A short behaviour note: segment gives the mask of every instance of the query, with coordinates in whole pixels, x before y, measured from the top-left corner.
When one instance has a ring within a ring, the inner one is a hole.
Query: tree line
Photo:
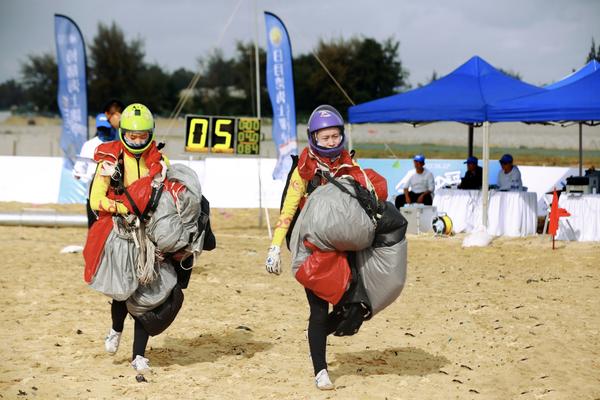
[[[197,72],[182,67],[171,72],[157,64],[145,61],[144,42],[139,39],[127,40],[122,29],[113,22],[109,25],[100,23],[96,34],[88,46],[88,110],[91,115],[101,111],[102,106],[107,99],[118,98],[127,104],[136,101],[145,103],[158,115],[169,116]],[[359,103],[409,90],[408,73],[399,56],[400,42],[392,38],[381,41],[366,37],[353,37],[349,39],[320,40],[314,51],[344,88],[354,103]],[[238,42],[233,56],[226,58],[218,48],[198,58],[199,81],[181,112],[214,115],[255,115],[256,111],[254,45],[250,42]],[[0,84],[0,109],[14,108],[18,112],[59,113],[56,99],[58,72],[54,53],[30,54],[21,66],[21,78],[8,80]],[[293,60],[296,109],[299,121],[306,120],[316,104],[328,103],[344,111],[351,105],[311,53],[296,55]],[[266,52],[259,48],[259,69],[261,73],[261,115],[268,117],[272,114],[265,81]],[[600,49],[592,38],[591,48],[585,62],[595,59],[600,61]],[[520,73],[509,70],[502,71],[520,80]],[[434,71],[426,84],[439,78]]]
[[[111,98],[119,98],[125,103],[139,101],[149,106],[152,111],[163,116],[169,116],[196,73],[182,67],[171,72],[157,64],[145,62],[144,41],[137,39],[127,40],[122,29],[114,23],[108,25],[100,23],[96,34],[88,46],[88,108],[91,115],[101,111],[103,103]],[[345,89],[355,103],[393,94],[408,88],[408,74],[399,57],[399,42],[391,38],[380,42],[372,38],[355,37],[318,42],[315,52]],[[198,58],[199,80],[182,112],[213,115],[255,115],[256,110],[254,45],[250,42],[238,42],[233,56],[226,58],[218,48]],[[33,111],[50,114],[58,113],[56,98],[58,74],[55,56],[51,53],[29,55],[21,66],[21,80],[12,79],[0,84],[0,109],[15,108],[19,111]],[[316,104],[327,103],[344,110],[351,105],[311,54],[299,54],[293,60],[296,108],[300,120],[306,119]],[[261,105],[262,115],[270,117],[271,107],[265,82],[266,54],[264,49],[259,49],[259,69],[261,73]]]

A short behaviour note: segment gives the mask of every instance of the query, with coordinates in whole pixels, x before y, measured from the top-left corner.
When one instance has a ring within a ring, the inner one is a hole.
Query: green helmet
[[[155,124],[153,116],[149,109],[144,105],[137,102],[126,107],[121,114],[119,134],[120,134],[120,140],[129,151],[134,154],[141,154],[150,146],[154,138],[154,130]],[[124,134],[128,132],[149,132],[148,139],[140,143],[128,140]]]

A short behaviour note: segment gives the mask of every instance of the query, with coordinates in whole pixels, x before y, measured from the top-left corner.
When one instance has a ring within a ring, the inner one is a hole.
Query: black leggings
[[[305,289],[310,309],[309,323],[308,328],[308,338],[310,351],[315,375],[323,369],[327,369],[326,354],[326,348],[327,336],[335,331],[340,321],[334,314],[329,314],[329,303],[315,295],[312,291]]]
[[[404,193],[399,193],[395,199],[395,205],[398,209],[402,207],[406,204],[406,201]],[[416,203],[418,198],[422,193],[417,193],[410,191],[409,196],[411,203]],[[432,205],[432,198],[431,194],[428,194],[424,196],[423,203],[425,205]]]
[[[145,350],[149,339],[149,335],[140,322],[136,319],[135,321],[134,330],[133,350],[132,361],[138,355],[143,357],[145,354]],[[117,332],[122,332],[124,327],[124,322],[128,313],[126,305],[126,301],[119,301],[113,300],[111,305],[112,329]]]

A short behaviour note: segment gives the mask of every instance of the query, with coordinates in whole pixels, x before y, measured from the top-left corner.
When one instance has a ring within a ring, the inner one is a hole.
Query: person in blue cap
[[[92,179],[95,172],[96,164],[93,160],[95,150],[98,145],[105,142],[113,140],[116,138],[113,134],[112,127],[105,113],[101,113],[96,116],[96,135],[91,139],[85,142],[81,149],[78,159],[74,165],[73,174],[75,178],[84,182],[87,183]]]
[[[425,155],[419,154],[414,157],[413,161],[415,169],[408,174],[412,173],[404,185],[404,190],[403,194],[396,196],[395,203],[396,207],[400,208],[407,204],[419,203],[426,205],[432,205],[432,195],[435,188],[435,183],[433,174],[424,167],[425,163]]]
[[[467,170],[463,178],[461,178],[461,182],[458,186],[459,189],[472,190],[480,190],[482,187],[482,167],[478,166],[478,161],[477,157],[469,156],[465,162],[467,166]]]
[[[513,164],[513,159],[512,155],[508,154],[504,154],[499,161],[501,165],[501,169],[498,174],[497,184],[499,190],[504,191],[523,191],[523,186],[520,172],[517,166]]]
[[[102,143],[112,141],[118,139],[118,130],[121,114],[124,108],[124,104],[117,99],[111,99],[104,105],[104,111],[96,116],[96,135],[91,139],[85,142],[81,149],[80,153],[73,169],[73,175],[75,179],[80,180],[90,186],[96,171],[96,163],[94,160],[94,154],[97,147]],[[92,210],[89,204],[89,189],[88,191],[88,198],[86,201],[86,206],[88,221],[88,227],[90,227],[96,219],[96,215]]]

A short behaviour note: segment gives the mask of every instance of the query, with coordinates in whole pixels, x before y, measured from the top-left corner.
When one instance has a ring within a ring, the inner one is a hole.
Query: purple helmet
[[[320,156],[328,158],[334,158],[340,155],[345,145],[344,120],[338,111],[333,107],[329,105],[321,105],[314,110],[311,115],[308,122],[308,130],[307,128],[309,146],[312,151]],[[339,145],[334,148],[326,148],[318,145],[314,134],[319,130],[332,127],[339,127],[342,137]]]

